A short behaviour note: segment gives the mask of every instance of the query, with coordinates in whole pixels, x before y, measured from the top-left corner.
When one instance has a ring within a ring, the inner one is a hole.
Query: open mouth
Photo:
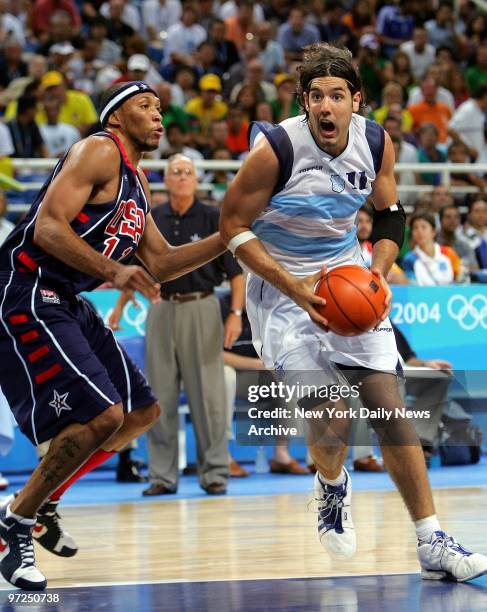
[[[326,137],[330,137],[335,135],[336,133],[336,127],[333,121],[326,119],[320,119],[319,124],[320,132],[322,136]]]

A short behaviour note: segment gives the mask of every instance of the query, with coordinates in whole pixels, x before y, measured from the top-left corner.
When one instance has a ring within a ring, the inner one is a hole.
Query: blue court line
[[[98,470],[82,479],[63,496],[63,505],[136,502],[187,499],[210,498],[199,486],[196,476],[181,476],[177,494],[152,497],[142,497],[142,492],[149,484],[120,484],[115,481],[115,472],[111,470],[102,471]],[[253,473],[246,479],[230,479],[227,496],[277,495],[282,494],[307,493],[313,489],[313,479],[311,475],[303,476]],[[429,473],[432,488],[487,486],[487,456],[483,456],[479,464],[463,466],[430,468]],[[394,490],[395,486],[387,473],[357,473],[351,472],[354,491],[385,490]],[[12,492],[22,486],[27,478],[12,475],[7,493]],[[249,469],[254,467],[250,464]]]

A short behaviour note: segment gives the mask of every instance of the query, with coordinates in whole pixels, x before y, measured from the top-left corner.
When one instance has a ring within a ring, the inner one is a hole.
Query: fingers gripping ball
[[[327,319],[329,328],[334,333],[344,336],[354,336],[367,332],[379,324],[380,318],[385,310],[386,293],[382,286],[378,277],[365,268],[355,265],[346,265],[335,268],[329,272],[320,280],[315,289],[315,293],[326,300],[326,306],[317,306],[317,310]]]

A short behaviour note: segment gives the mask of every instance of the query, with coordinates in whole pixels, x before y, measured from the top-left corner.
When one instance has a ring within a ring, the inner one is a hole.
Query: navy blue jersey
[[[118,138],[110,132],[100,132],[95,136],[103,136],[111,138],[119,149],[121,161],[118,193],[115,200],[99,204],[87,203],[71,223],[72,229],[95,250],[109,258],[123,263],[131,259],[144,230],[149,207],[140,178],[128,159]],[[67,156],[67,153],[58,163],[52,173],[38,193],[26,217],[18,224],[0,248],[0,271],[10,271],[19,272],[32,276],[34,282],[37,278],[43,285],[61,289],[65,292],[74,293],[91,290],[100,285],[103,281],[73,268],[45,252],[33,242],[35,222],[46,192],[50,184],[61,170]]]

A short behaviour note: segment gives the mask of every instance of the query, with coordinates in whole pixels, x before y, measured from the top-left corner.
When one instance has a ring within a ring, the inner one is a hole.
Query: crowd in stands
[[[487,162],[485,130],[487,113],[487,16],[473,0],[452,3],[441,0],[321,0],[256,2],[252,0],[134,0],[0,0],[0,174],[13,176],[12,158],[61,157],[75,141],[100,129],[96,108],[101,94],[111,83],[145,79],[160,96],[165,134],[153,158],[165,159],[178,152],[194,159],[242,159],[247,153],[247,131],[250,121],[261,120],[276,123],[301,113],[295,94],[296,69],[306,45],[322,41],[349,47],[364,82],[365,114],[384,126],[395,146],[397,161],[471,163],[471,170],[452,173],[452,192],[442,194],[442,174],[428,171],[397,173],[401,199],[412,210],[407,243],[401,254],[403,279],[431,285],[465,279],[471,271],[487,267],[486,175],[475,166]],[[198,177],[214,186],[208,197],[218,205],[233,174],[222,169]],[[419,194],[403,189],[412,184],[432,187]],[[453,188],[471,187],[479,191],[468,195]],[[459,206],[468,207],[468,214],[460,216]],[[159,183],[163,177],[154,173],[150,178]],[[164,195],[155,194],[155,202],[164,201]]]

